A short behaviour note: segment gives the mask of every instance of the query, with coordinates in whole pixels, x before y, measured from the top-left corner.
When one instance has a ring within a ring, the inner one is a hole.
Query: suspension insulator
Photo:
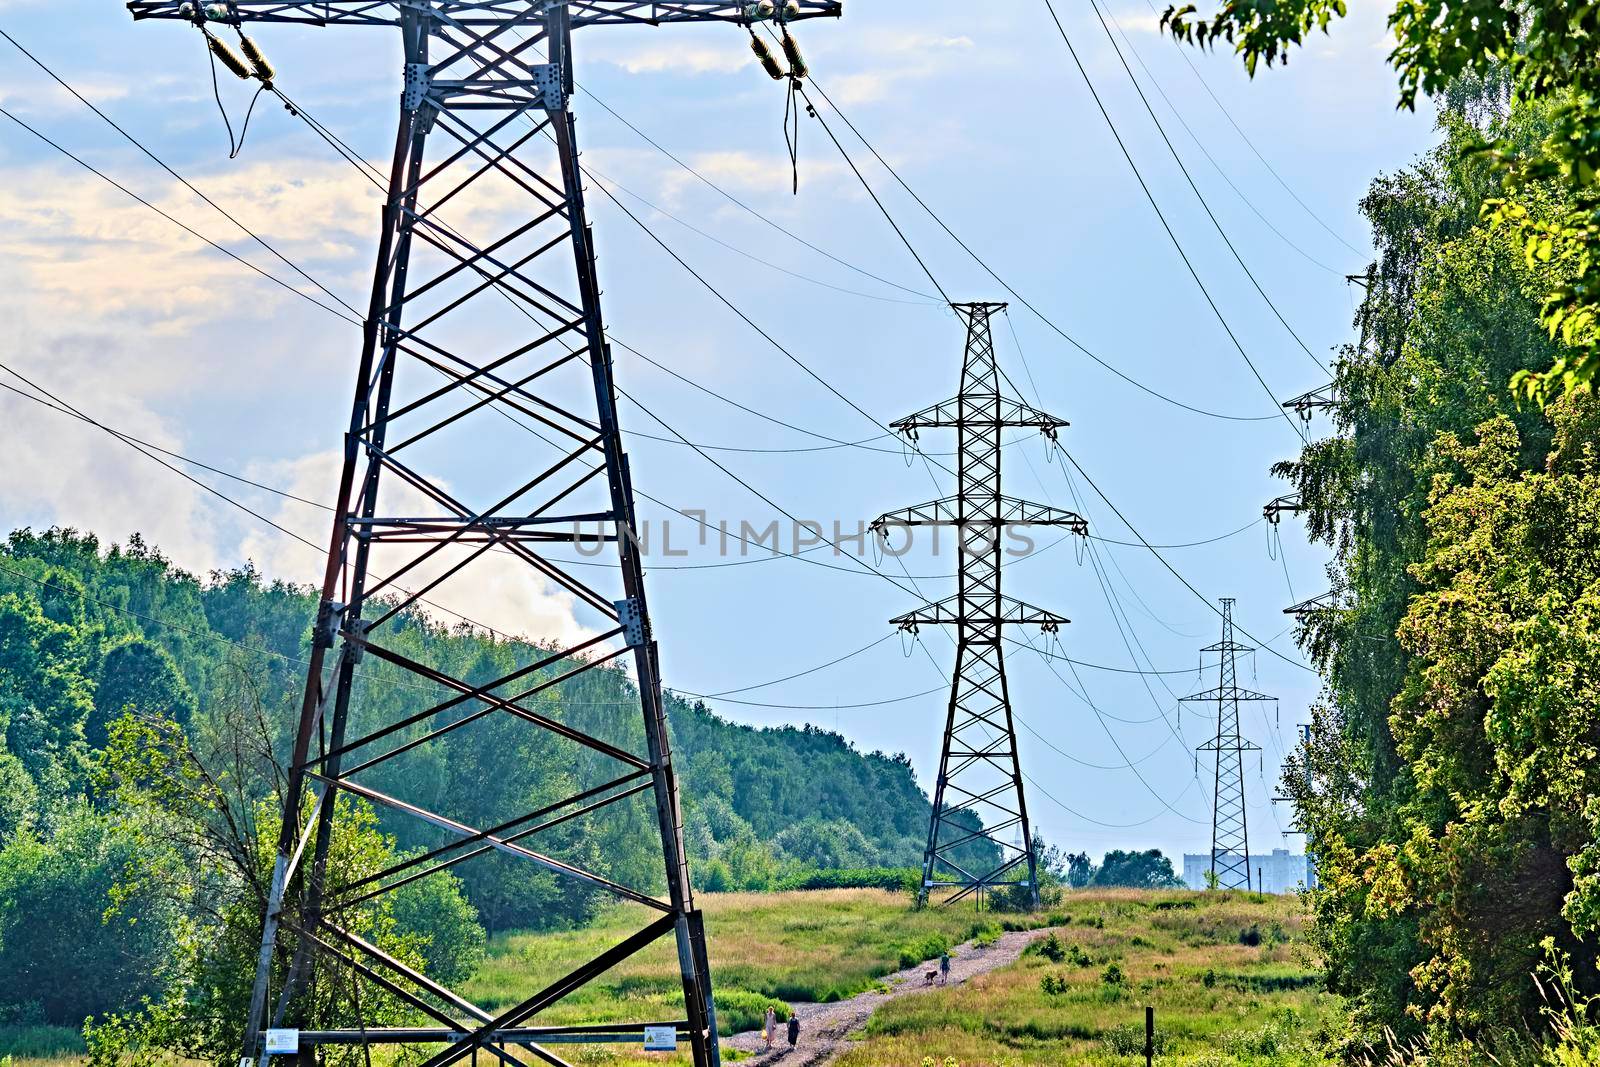
[[[801,13],[799,5],[795,0],[789,0],[784,4],[783,15],[785,21],[794,20],[799,18]]]
[[[745,19],[755,21],[763,21],[771,19],[775,12],[775,6],[772,0],[760,0],[760,2],[746,4],[744,9]]]
[[[237,55],[227,44],[210,33],[205,34],[208,47],[216,59],[242,80],[248,80],[252,77],[250,69],[242,58]]]
[[[204,10],[207,19],[213,21],[221,22],[228,21],[229,17],[229,12],[225,5],[218,3],[214,3],[206,6]]]
[[[255,43],[248,37],[241,32],[240,39],[241,46],[257,78],[265,85],[270,86],[275,76],[275,70]]]
[[[786,75],[767,43],[762,39],[751,34],[751,48],[763,68],[773,80],[783,80]]]
[[[785,28],[782,39],[782,45],[783,51],[789,63],[791,76],[796,79],[803,79],[808,76],[809,68],[802,56],[798,44]]]

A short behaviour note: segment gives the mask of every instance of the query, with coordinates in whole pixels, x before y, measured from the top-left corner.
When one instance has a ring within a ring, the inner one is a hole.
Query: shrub
[[[1234,1031],[1223,1034],[1221,1040],[1224,1050],[1230,1054],[1240,1058],[1251,1057],[1274,1058],[1287,1051],[1293,1045],[1293,1032],[1285,1021],[1277,1020],[1252,1030]]]
[[[478,920],[478,912],[466,898],[461,882],[452,874],[413,881],[393,894],[393,916],[399,928],[419,939],[418,949],[427,975],[447,985],[454,985],[464,981],[474,973],[485,955],[486,935]]]
[[[764,1022],[765,1013],[769,1006],[773,1009],[779,1022],[787,1021],[791,1009],[782,1001],[750,990],[717,988],[714,995],[719,1033],[725,1036],[740,1032],[758,1029]]]
[[[1248,928],[1240,930],[1237,940],[1239,944],[1253,947],[1261,944],[1262,936],[1259,925],[1253,924]]]
[[[1033,939],[1024,950],[1024,955],[1037,955],[1053,963],[1060,963],[1066,960],[1068,953],[1056,933],[1052,932],[1045,937]]]
[[[1107,985],[1122,986],[1126,980],[1124,972],[1116,962],[1110,962],[1101,973],[1101,982]]]
[[[1000,926],[992,922],[976,925],[973,930],[971,939],[978,948],[987,948],[997,943],[1003,932]]]
[[[903,969],[913,967],[926,961],[938,958],[952,947],[949,938],[941,934],[929,934],[900,946],[898,953],[899,967]]]
[[[1040,977],[1040,987],[1042,992],[1049,996],[1059,995],[1068,992],[1069,984],[1065,977],[1055,972],[1048,972]]]
[[[170,901],[146,885],[112,895],[148,862],[152,867],[166,860],[166,853],[142,844],[137,834],[81,804],[61,815],[55,833],[47,840],[24,831],[0,848],[0,1004],[38,1004],[37,1017],[28,1021],[63,1025],[80,1024],[86,1016],[114,1011],[160,993],[162,968],[176,934],[178,916]]]
[[[876,867],[830,869],[816,869],[807,867],[791,872],[776,880],[773,889],[780,891],[858,888],[873,888],[915,894],[919,891],[922,875],[918,868]]]
[[[1068,958],[1076,967],[1089,967],[1095,962],[1094,958],[1079,945],[1073,943],[1068,950]]]
[[[1208,968],[1202,976],[1202,983],[1207,988],[1213,988],[1217,980],[1217,975],[1214,969]]]
[[[701,890],[708,893],[723,893],[731,890],[731,876],[727,865],[719,860],[713,860],[704,867],[705,872],[702,878]]]
[[[1196,906],[1195,900],[1187,899],[1157,900],[1152,906],[1153,910],[1161,911],[1174,910],[1193,910]]]

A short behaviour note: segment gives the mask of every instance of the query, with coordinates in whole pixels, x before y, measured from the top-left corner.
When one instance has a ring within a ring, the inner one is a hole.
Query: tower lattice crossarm
[[[1243,767],[1245,754],[1261,750],[1241,733],[1239,705],[1244,702],[1273,701],[1275,697],[1238,686],[1237,655],[1255,650],[1234,640],[1233,608],[1235,602],[1231,597],[1221,600],[1223,629],[1221,640],[1200,650],[1218,655],[1218,685],[1179,699],[1186,702],[1217,705],[1216,735],[1195,749],[1214,756],[1213,817],[1210,868],[1220,889],[1251,888],[1253,884],[1249,850],[1247,810]]]
[[[747,26],[765,20],[788,22],[843,15],[840,0],[795,0],[767,5],[729,0],[663,0],[655,3],[632,0],[440,0],[430,7],[436,18],[447,19],[452,25],[504,28],[507,24],[544,18],[549,8],[566,7],[571,28],[595,25],[657,25],[716,22]],[[206,23],[287,23],[322,26],[333,25],[403,26],[410,4],[401,0],[129,0],[127,7],[135,19],[162,19]],[[529,26],[537,39],[543,37],[543,27]]]
[[[1301,492],[1292,492],[1276,497],[1263,507],[1263,518],[1273,525],[1278,525],[1284,514],[1299,514],[1306,510]]]
[[[703,924],[690,887],[658,659],[645,590],[630,467],[624,450],[573,116],[572,30],[593,25],[784,22],[841,14],[833,0],[745,3],[608,0],[132,0],[134,18],[182,20],[206,28],[274,23],[387,26],[401,31],[400,109],[329,542],[247,1019],[242,1061],[266,1066],[269,1029],[306,1059],[320,1060],[319,1045],[390,1043],[427,1049],[423,1067],[444,1067],[482,1052],[513,1065],[512,1045],[546,1064],[565,1063],[550,1047],[578,1041],[642,1041],[648,1026],[678,1035],[699,1067],[720,1062]],[[513,1004],[489,1010],[431,978],[359,932],[386,895],[442,872],[467,872],[500,857],[578,892],[634,903],[643,917],[638,931],[595,954],[576,947],[567,973]],[[558,593],[580,611],[589,635],[558,647],[523,645],[496,678],[444,657],[418,613],[423,606],[476,606],[484,589]],[[618,964],[665,938],[674,940],[683,1008],[596,1026],[546,1025],[547,1012]],[[487,767],[492,759],[530,760],[537,810],[472,810],[477,798],[440,799],[426,786],[442,762]],[[409,852],[384,870],[341,876],[338,797],[372,807]],[[621,881],[575,841],[616,818],[649,826],[660,838],[659,865]],[[564,683],[627,661],[637,685],[639,716],[585,715],[554,700]],[[397,711],[354,682],[375,663],[407,702]],[[414,1026],[372,1027],[361,1012],[380,1000],[411,1015]],[[349,999],[305,996],[330,976],[353,990]],[[576,557],[610,547],[616,570],[593,570]],[[444,462],[461,469],[449,482],[432,471]]]
[[[1044,632],[1053,633],[1070,623],[1070,619],[1053,612],[1038,608],[1002,595],[993,615],[975,615],[963,613],[960,597],[953,597],[940,602],[928,604],[890,620],[892,624],[903,630],[914,632],[922,626],[971,624],[992,627],[1010,625],[1037,626]]]
[[[1300,602],[1283,609],[1283,613],[1304,621],[1319,616],[1339,612],[1342,608],[1342,602],[1337,590],[1332,590]]]
[[[1309,422],[1315,412],[1331,410],[1337,407],[1339,402],[1338,382],[1331,382],[1292,398],[1282,404],[1283,409],[1295,411],[1303,421]]]
[[[1037,858],[1027,807],[1003,654],[1003,630],[1008,626],[1032,624],[1051,634],[1069,622],[1065,617],[1003,595],[1000,574],[1010,528],[1048,525],[1086,536],[1088,524],[1076,513],[1007,496],[1001,490],[1001,431],[1008,428],[1034,428],[1051,439],[1068,423],[1002,393],[989,320],[1006,305],[974,303],[953,305],[968,327],[959,395],[893,423],[893,428],[915,441],[923,429],[953,429],[957,434],[958,482],[956,495],[881,515],[872,528],[886,540],[899,530],[909,537],[922,527],[954,529],[960,586],[956,595],[896,617],[892,624],[912,633],[925,624],[955,627],[957,652],[923,864],[923,890],[952,889],[946,904],[1003,887],[1021,888],[1038,902]]]

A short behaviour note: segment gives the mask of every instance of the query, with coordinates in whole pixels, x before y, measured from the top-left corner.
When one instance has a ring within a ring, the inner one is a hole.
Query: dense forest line
[[[1333,548],[1331,606],[1306,616],[1299,637],[1327,681],[1310,744],[1284,773],[1321,871],[1311,932],[1333,988],[1353,1008],[1346,1053],[1455,1063],[1538,1062],[1554,1014],[1567,1043],[1559,1062],[1594,1062],[1600,1035],[1585,1024],[1600,972],[1600,540],[1600,404],[1588,391],[1574,391],[1545,407],[1517,396],[1512,384],[1547,370],[1572,353],[1540,320],[1541,302],[1574,277],[1572,263],[1524,245],[1519,231],[1496,224],[1488,208],[1502,191],[1500,153],[1532,152],[1559,131],[1559,102],[1514,99],[1503,77],[1457,79],[1441,98],[1441,144],[1412,167],[1376,180],[1360,206],[1373,228],[1377,252],[1356,321],[1361,340],[1343,351],[1336,370],[1334,432],[1277,469],[1300,489],[1311,537]],[[1533,220],[1561,218],[1574,206],[1568,189],[1553,177],[1519,189],[1519,202]]]
[[[249,973],[283,784],[283,768],[301,697],[315,595],[244,569],[199,578],[183,572],[138,538],[109,547],[74,531],[13,532],[0,555],[0,1023],[78,1024],[97,1015],[107,1046],[157,1042],[202,1056],[229,1048],[240,983]],[[760,729],[729,723],[702,704],[669,697],[668,714],[694,879],[700,889],[764,889],[805,882],[813,871],[918,864],[930,808],[906,757],[857,752],[845,739],[813,727]],[[444,980],[469,974],[492,932],[580,924],[607,901],[599,892],[497,854],[419,882],[351,918],[352,926]],[[383,792],[415,798],[478,826],[496,825],[601,775],[575,746],[510,716],[495,715],[419,752],[431,756],[377,767],[362,781]],[[650,887],[659,876],[659,844],[646,806],[617,804],[601,819],[574,821],[541,837],[541,849],[625,884]],[[544,655],[539,648],[411,615],[394,625],[387,644],[425,657],[475,684],[499,677]],[[598,667],[539,695],[541,713],[620,744],[642,733],[636,690],[624,671]],[[332,871],[350,882],[442,841],[416,824],[346,800]],[[388,664],[370,658],[358,673],[354,726],[392,721],[439,698]]]

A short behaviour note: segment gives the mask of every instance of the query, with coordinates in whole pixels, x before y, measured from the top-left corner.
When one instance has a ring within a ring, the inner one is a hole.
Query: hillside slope
[[[21,826],[47,827],[52,809],[87,789],[94,749],[105,743],[109,723],[126,708],[168,715],[193,731],[242,712],[271,726],[280,755],[298,710],[315,597],[307,588],[265,581],[249,566],[199,579],[180,570],[137,538],[107,549],[95,537],[70,531],[17,531],[0,550],[0,727],[7,747],[0,757],[0,779],[10,783],[0,804],[0,844]],[[728,722],[706,706],[668,695],[668,711],[696,880],[723,888],[766,889],[787,869],[909,864],[918,861],[930,806],[905,757],[859,752],[840,736],[811,727],[758,729]],[[494,744],[469,746],[423,769],[429,791],[485,819],[526,810],[564,757],[527,729],[485,724]],[[398,627],[394,641],[472,681],[486,681],[533,661],[540,649],[410,614]],[[620,669],[595,669],[541,696],[543,711],[593,734],[626,742],[639,732],[635,686]],[[490,930],[581,918],[594,902],[538,892],[518,906],[468,879],[468,893]],[[390,666],[370,660],[362,667],[355,708],[356,724],[390,721],[427,704],[429,696]],[[622,820],[606,828],[605,855],[617,866],[644,861],[657,850],[647,820]],[[402,848],[429,844],[396,823]]]

